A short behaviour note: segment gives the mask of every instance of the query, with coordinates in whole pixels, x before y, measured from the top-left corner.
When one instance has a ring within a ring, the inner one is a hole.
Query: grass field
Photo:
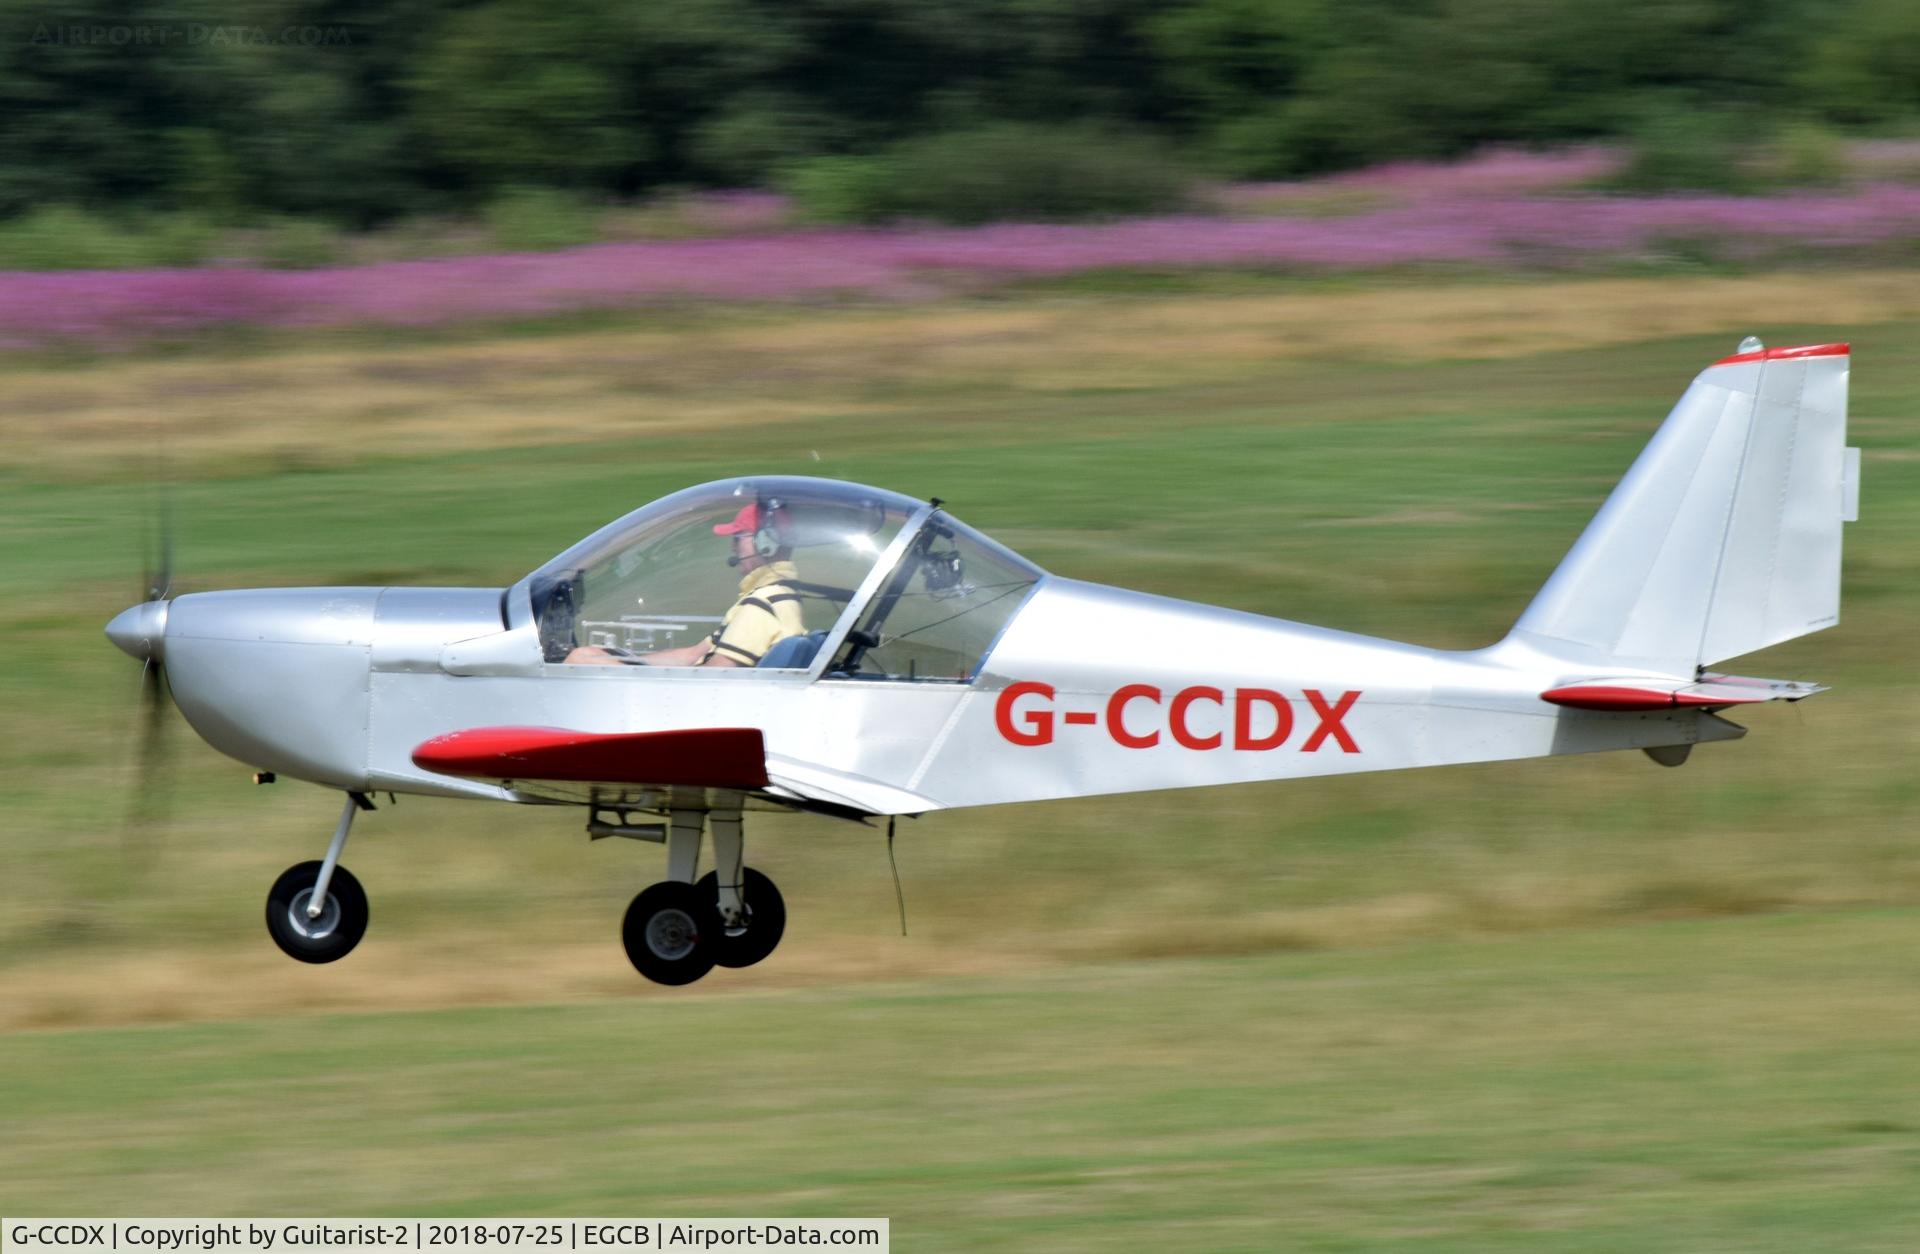
[[[1920,902],[1911,649],[1920,500],[1920,284],[1885,273],[1089,296],[1049,293],[888,310],[707,310],[469,339],[338,336],[0,364],[0,798],[8,817],[0,873],[0,1205],[17,1212],[522,1211],[891,1214],[909,1247],[1268,1248],[1276,1230],[1307,1246],[1898,1248],[1917,1194],[1910,964]],[[167,817],[126,826],[137,672],[98,632],[135,595],[156,429],[164,429],[183,586],[509,582],[606,519],[677,486],[742,470],[828,474],[930,495],[1056,572],[1441,646],[1481,645],[1503,633],[1694,372],[1752,330],[1773,342],[1854,341],[1853,442],[1866,447],[1863,520],[1850,527],[1843,623],[1738,668],[1835,685],[1815,701],[1751,715],[1752,736],[1665,772],[1635,754],[947,814],[902,826],[900,855],[914,934],[900,938],[879,835],[798,817],[758,823],[749,849],[787,893],[791,930],[774,960],[686,994],[643,986],[617,950],[619,911],[659,871],[655,849],[587,839],[567,813],[407,799],[362,821],[346,859],[373,895],[374,924],[362,949],[336,968],[300,969],[272,950],[258,916],[272,876],[323,849],[336,801],[294,782],[263,790],[176,726]]]
[[[0,1177],[13,1214],[886,1214],[898,1249],[1910,1250],[1920,1223],[1920,1098],[1910,1083],[1920,1008],[1911,954],[1920,943],[1920,911],[1683,922],[1346,952],[1075,966],[1055,973],[901,982],[645,1002],[363,1015],[0,1037]]]

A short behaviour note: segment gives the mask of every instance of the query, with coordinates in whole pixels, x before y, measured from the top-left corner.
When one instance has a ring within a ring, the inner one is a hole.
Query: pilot
[[[805,634],[800,593],[787,583],[798,578],[790,547],[780,542],[781,511],[772,509],[764,527],[760,505],[748,504],[730,521],[713,526],[713,532],[730,540],[729,566],[742,571],[737,602],[728,610],[719,629],[707,638],[686,646],[639,655],[593,646],[576,647],[566,657],[568,663],[615,665],[755,667],[770,648],[783,639]]]

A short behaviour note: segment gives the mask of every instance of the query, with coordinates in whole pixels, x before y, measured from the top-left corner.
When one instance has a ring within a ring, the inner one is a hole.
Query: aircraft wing
[[[877,815],[918,814],[944,808],[943,804],[921,795],[862,776],[770,753],[767,758],[767,768],[772,784],[765,790],[769,795],[795,799],[809,803],[814,807],[839,807]]]
[[[431,738],[415,748],[411,758],[423,771],[496,781],[516,790],[568,800],[590,800],[592,790],[565,785],[721,788],[759,794],[810,809],[854,817],[876,814],[920,813],[942,807],[937,802],[868,778],[767,751],[759,728],[695,728],[627,733],[598,733],[551,727],[501,726],[466,729]]]

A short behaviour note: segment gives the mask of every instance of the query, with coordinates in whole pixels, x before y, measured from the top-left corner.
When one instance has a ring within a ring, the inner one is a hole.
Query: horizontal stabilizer
[[[1777,700],[1796,701],[1825,690],[1822,686],[1798,682],[1706,674],[1697,681],[1592,678],[1554,688],[1541,694],[1542,700],[1570,708],[1607,711],[1649,711],[1683,707],[1717,708]]]
[[[416,747],[411,758],[419,768],[443,774],[498,780],[540,780],[752,789],[764,789],[769,782],[762,733],[754,728],[704,728],[632,733],[602,734],[557,728],[504,726],[468,729],[433,738]]]

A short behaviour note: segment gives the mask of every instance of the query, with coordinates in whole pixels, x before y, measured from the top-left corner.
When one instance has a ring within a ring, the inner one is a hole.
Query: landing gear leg
[[[306,910],[309,919],[317,919],[322,915],[331,881],[336,871],[355,816],[358,811],[360,799],[350,793],[347,797],[336,831],[324,858]]]
[[[667,845],[667,881],[692,884],[696,878],[703,823],[705,815],[700,809],[671,809]]]
[[[358,808],[373,808],[363,795],[350,792],[325,859],[298,864],[284,872],[270,889],[265,920],[273,940],[289,957],[315,964],[335,961],[352,951],[364,934],[370,915],[367,896],[355,877],[338,863]]]
[[[740,798],[735,793],[726,808],[715,808],[709,815],[716,870],[703,877],[696,886],[703,897],[714,902],[724,925],[714,959],[719,966],[734,968],[751,966],[773,953],[785,929],[784,902],[772,881],[758,870],[744,866],[744,836]]]
[[[730,930],[745,927],[745,914],[741,894],[744,865],[742,811],[737,797],[732,800],[730,809],[715,808],[708,816],[715,868],[711,874],[717,884],[717,906],[724,922]]]

